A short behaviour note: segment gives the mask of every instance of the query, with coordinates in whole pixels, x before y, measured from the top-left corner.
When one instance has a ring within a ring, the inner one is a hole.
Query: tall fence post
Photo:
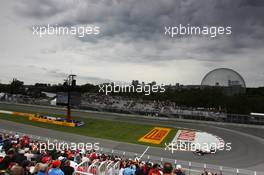
[[[191,174],[191,165],[192,165],[190,161],[189,163],[189,175]]]
[[[125,156],[126,152],[123,152],[123,159]]]
[[[222,173],[223,167],[221,166],[219,167],[220,173],[220,175],[222,175]]]

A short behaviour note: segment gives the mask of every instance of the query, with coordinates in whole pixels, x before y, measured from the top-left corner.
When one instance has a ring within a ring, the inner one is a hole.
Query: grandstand
[[[81,102],[80,106],[75,106],[75,108],[95,110],[98,111],[106,111],[122,113],[135,114],[149,115],[156,116],[161,116],[192,119],[214,120],[217,121],[226,119],[226,114],[222,112],[212,108],[201,108],[185,107],[181,107],[174,102],[166,101],[154,101],[138,99],[132,99],[126,98],[119,96],[115,96],[96,94],[86,93],[82,95]],[[31,98],[26,96],[20,95],[16,95],[4,94],[1,101],[5,102],[20,103],[26,104],[49,105],[54,105],[54,98]]]

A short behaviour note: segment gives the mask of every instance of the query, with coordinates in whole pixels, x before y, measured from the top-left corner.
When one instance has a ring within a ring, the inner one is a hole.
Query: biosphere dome
[[[202,86],[212,86],[229,87],[238,86],[244,88],[246,87],[245,81],[241,75],[235,71],[231,69],[225,68],[219,68],[214,70],[213,70],[206,74],[201,83]]]

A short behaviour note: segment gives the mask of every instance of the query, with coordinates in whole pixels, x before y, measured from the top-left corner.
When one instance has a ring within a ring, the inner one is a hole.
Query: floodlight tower
[[[65,81],[65,82],[67,86],[67,91],[68,95],[66,96],[68,96],[67,105],[67,114],[66,118],[69,123],[71,120],[71,93],[72,89],[76,86],[76,81],[75,79],[76,75],[70,74],[66,80]]]

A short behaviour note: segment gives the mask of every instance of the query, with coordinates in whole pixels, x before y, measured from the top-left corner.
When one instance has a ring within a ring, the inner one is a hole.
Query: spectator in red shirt
[[[91,161],[92,161],[97,158],[97,156],[95,150],[94,150],[90,153],[89,158]]]
[[[154,164],[152,168],[150,170],[148,174],[149,175],[161,175],[159,168],[159,165],[158,164]]]

